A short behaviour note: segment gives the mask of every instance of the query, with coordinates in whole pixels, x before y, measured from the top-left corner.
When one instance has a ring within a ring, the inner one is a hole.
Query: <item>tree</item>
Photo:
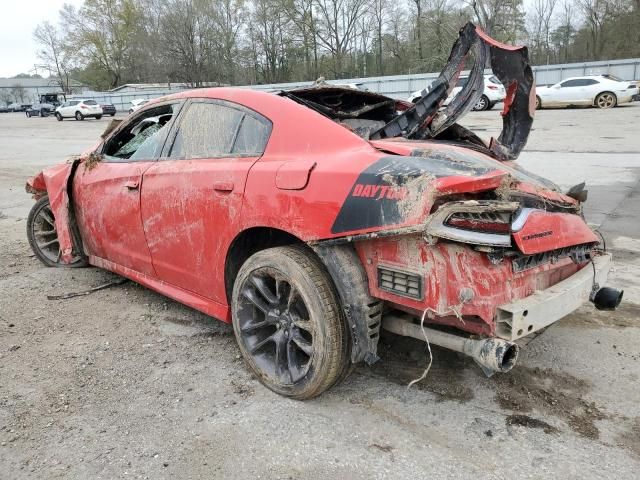
[[[26,89],[21,85],[19,84],[14,84],[11,88],[11,94],[15,102],[20,103],[24,103],[25,96],[27,95]]]
[[[142,20],[138,6],[135,0],[85,0],[83,6],[78,10],[66,3],[61,12],[62,22],[66,27],[65,36],[70,39],[70,44],[81,58],[87,63],[94,63],[100,66],[107,74],[109,78],[109,87],[113,88],[120,85],[125,71],[131,68],[135,61],[130,55],[132,44],[139,26]]]
[[[367,0],[315,0],[315,5],[317,9],[318,27],[318,42],[331,54],[331,69],[333,74],[337,79],[346,77],[345,64],[345,58],[352,48],[353,41],[357,33],[358,21],[363,13]]]
[[[3,89],[1,90],[0,91],[0,102],[5,103],[3,104],[8,105],[13,102],[13,97],[11,92],[6,90],[7,89]]]
[[[61,36],[56,27],[46,21],[36,27],[33,34],[36,41],[41,47],[37,54],[39,59],[45,63],[47,69],[53,74],[55,83],[61,90],[66,98],[66,94],[70,92],[69,84],[70,80],[69,76],[70,60],[70,56]]]

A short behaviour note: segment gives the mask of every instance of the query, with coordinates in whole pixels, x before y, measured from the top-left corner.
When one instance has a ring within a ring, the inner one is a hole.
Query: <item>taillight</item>
[[[80,105],[80,108],[83,109],[87,109],[88,107],[84,105]]]
[[[453,214],[446,220],[445,224],[451,227],[466,230],[487,233],[509,233],[511,226],[511,214],[504,212],[486,212],[480,213],[458,212]]]
[[[487,88],[491,90],[498,90],[499,87],[494,85],[487,85]]]

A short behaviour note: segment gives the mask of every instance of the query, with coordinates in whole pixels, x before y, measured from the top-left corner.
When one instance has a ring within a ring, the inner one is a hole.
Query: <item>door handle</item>
[[[213,185],[214,190],[220,192],[229,192],[233,191],[235,185],[231,182],[215,182]]]
[[[129,190],[138,190],[139,188],[139,183],[136,181],[128,181],[125,183],[125,187]]]

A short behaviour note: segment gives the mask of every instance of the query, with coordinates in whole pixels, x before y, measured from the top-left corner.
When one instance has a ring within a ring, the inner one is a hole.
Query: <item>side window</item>
[[[79,104],[81,102],[77,101],[70,101],[69,104],[69,106],[75,106]]]
[[[113,137],[107,144],[103,152],[109,161],[138,160],[152,160],[158,157],[161,151],[177,104],[168,104],[156,107],[146,111],[141,115],[136,117]]]
[[[598,84],[601,83],[596,80],[592,79],[585,79],[584,81],[584,85],[586,86]]]
[[[235,154],[253,154],[260,155],[264,152],[271,130],[271,124],[265,120],[259,120],[250,115],[245,114],[239,129],[232,151]]]
[[[231,152],[237,131],[244,114],[239,110],[214,103],[192,103],[182,117],[169,157],[176,159],[214,158],[227,155]]]
[[[562,88],[571,87],[575,87],[580,86],[582,85],[582,81],[578,79],[573,79],[575,80],[568,80],[562,83],[561,86]]]

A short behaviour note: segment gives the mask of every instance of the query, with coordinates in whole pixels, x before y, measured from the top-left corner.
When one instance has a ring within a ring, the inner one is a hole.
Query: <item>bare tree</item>
[[[610,4],[609,0],[577,0],[579,6],[585,16],[585,20],[588,28],[591,42],[590,47],[590,52],[593,59],[600,59],[605,40],[603,29],[604,23],[610,13]]]
[[[66,100],[66,94],[70,93],[69,84],[69,80],[70,56],[61,35],[54,25],[46,21],[36,27],[34,31],[34,38],[41,48],[37,53],[39,59],[45,63],[49,72],[55,74],[55,83],[61,89]]]
[[[20,103],[24,103],[24,100],[27,93],[25,88],[22,85],[18,84],[14,84],[11,88],[11,94],[14,99],[15,102]]]
[[[344,67],[345,57],[350,50],[354,38],[357,34],[358,21],[363,12],[367,0],[314,0],[318,11],[319,30],[318,35],[318,42],[330,52],[332,58],[331,67],[336,78],[344,78],[346,73]]]

